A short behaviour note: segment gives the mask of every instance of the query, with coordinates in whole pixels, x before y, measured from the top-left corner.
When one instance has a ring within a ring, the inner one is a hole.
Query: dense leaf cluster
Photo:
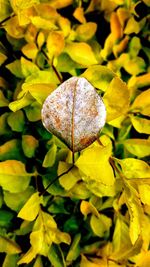
[[[149,121],[150,111],[150,76],[149,72],[150,50],[148,46],[149,38],[149,16],[150,0],[144,0],[73,0],[0,0],[0,178],[0,241],[1,267],[31,266],[36,267],[50,266],[59,267],[71,266],[92,267],[118,267],[149,267],[150,261],[150,171],[148,160],[150,153],[150,125]],[[103,99],[107,112],[107,121],[98,140],[80,153],[75,153],[75,166],[67,173],[72,163],[71,151],[59,140],[45,130],[41,122],[41,111],[42,105],[47,96],[62,82],[73,76],[81,76],[86,78],[96,89]],[[44,188],[58,175],[62,176],[44,192]]]

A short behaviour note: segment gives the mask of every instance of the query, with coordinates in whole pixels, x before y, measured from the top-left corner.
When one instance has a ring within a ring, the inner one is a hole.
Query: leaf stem
[[[48,188],[56,181],[61,177],[64,175],[68,173],[73,169],[74,165],[74,163],[68,170],[57,176],[50,182],[44,190],[44,191],[39,194],[40,196],[45,194]]]

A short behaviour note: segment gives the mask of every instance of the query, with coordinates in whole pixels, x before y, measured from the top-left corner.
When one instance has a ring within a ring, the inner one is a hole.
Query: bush
[[[149,0],[132,1],[114,0],[85,0],[81,1],[66,0],[62,1],[56,0],[0,0],[0,74],[0,180],[0,251],[2,255],[2,267],[14,267],[18,265],[38,267],[47,266],[61,267],[70,266],[92,267],[105,266],[128,266],[149,267],[150,259],[150,169],[148,165],[148,157],[150,153],[150,126],[149,122],[150,110],[150,79],[149,68],[150,50],[148,46],[149,36]],[[45,129],[41,121],[41,108],[46,97],[64,81],[73,76],[81,76],[85,78],[96,88],[97,92],[103,99],[107,113],[107,120],[98,140],[82,151],[75,153],[75,164],[72,168],[72,153],[64,143]]]

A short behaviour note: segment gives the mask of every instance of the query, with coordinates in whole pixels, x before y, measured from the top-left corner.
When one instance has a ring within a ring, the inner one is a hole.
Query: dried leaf
[[[58,137],[66,143],[69,148],[73,151],[79,151],[83,149],[89,145],[96,140],[98,136],[100,131],[104,125],[106,117],[106,112],[105,107],[100,97],[96,92],[93,86],[84,78],[73,77],[68,80],[62,84],[50,95],[48,97],[44,103],[42,111],[42,117],[43,123],[46,129]]]

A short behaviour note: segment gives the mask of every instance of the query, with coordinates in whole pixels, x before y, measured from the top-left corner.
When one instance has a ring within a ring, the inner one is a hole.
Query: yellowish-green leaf
[[[139,52],[142,47],[140,40],[140,38],[136,36],[134,36],[131,40],[129,46],[129,53],[131,57],[136,57],[137,56]]]
[[[36,218],[38,214],[40,209],[41,197],[40,197],[38,192],[37,192],[33,194],[28,200],[18,214],[18,218],[19,217],[23,219],[28,221],[32,221]]]
[[[131,107],[131,111],[135,112],[139,112],[144,115],[149,116],[150,116],[150,89],[149,89],[145,91],[144,91],[136,97],[136,98],[133,103]]]
[[[76,28],[76,32],[77,34],[76,38],[78,41],[82,41],[85,42],[93,37],[96,32],[97,28],[97,24],[93,22],[87,22],[87,23],[80,25]]]
[[[21,249],[18,244],[13,241],[14,240],[9,239],[6,237],[0,236],[0,252],[4,252],[10,254],[16,254],[21,252]]]
[[[66,266],[64,264],[64,259],[62,257],[62,253],[61,249],[54,245],[52,245],[49,250],[48,254],[48,258],[52,266],[58,267],[62,267]]]
[[[80,247],[79,243],[81,239],[81,234],[79,233],[80,234],[76,234],[71,245],[68,253],[66,259],[67,262],[71,262],[77,259],[77,258],[80,254]]]
[[[61,82],[58,79],[58,78],[52,68],[51,68],[47,70],[42,70],[42,71],[40,70],[35,73],[33,73],[29,76],[26,78],[25,82],[29,84],[27,85],[40,84],[58,84]]]
[[[28,60],[23,57],[21,57],[20,64],[21,62],[21,67],[20,65],[22,72],[22,73],[24,76],[25,77],[26,77],[34,73],[35,71],[36,73],[39,69],[34,63]]]
[[[110,84],[105,94],[104,95],[103,99],[106,106],[107,114],[107,121],[110,121],[115,119],[119,117],[127,112],[129,107],[129,91],[126,84],[121,80],[117,77],[115,77],[110,83]]]
[[[71,22],[69,21],[70,20],[61,16],[60,15],[57,21],[58,24],[64,35],[64,37],[67,37],[69,34],[71,30]]]
[[[123,143],[126,149],[131,153],[136,156],[140,158],[145,157],[150,155],[150,140],[148,139],[126,139]]]
[[[60,183],[63,188],[68,191],[69,190],[81,179],[80,175],[77,168],[75,166],[73,169],[66,174],[62,176],[59,180]],[[58,175],[59,175],[68,170],[71,166],[71,165],[65,162],[60,161],[59,163],[58,170]]]
[[[9,108],[14,112],[15,112],[21,109],[22,108],[27,106],[32,103],[34,99],[33,98],[28,92],[26,93],[20,98],[19,99],[14,101],[9,104]]]
[[[146,74],[141,75],[137,77],[134,76],[130,78],[128,82],[128,86],[131,87],[141,88],[146,86],[150,86],[150,73],[146,73]]]
[[[8,106],[9,102],[5,97],[2,91],[0,89],[0,107],[4,107]]]
[[[11,9],[10,1],[8,0],[1,0],[0,3],[0,21],[2,21],[6,18],[9,17],[12,12],[12,7]]]
[[[7,206],[11,209],[18,212],[29,198],[34,192],[34,188],[32,187],[28,187],[25,191],[17,193],[12,193],[8,191],[4,191],[4,200]]]
[[[0,162],[0,183],[3,189],[6,190],[7,190],[13,193],[21,192],[25,190],[28,186],[30,181],[31,174],[32,175],[34,174],[27,173],[25,169],[25,165],[21,162],[16,160],[5,160],[7,161]],[[5,176],[5,180],[4,178]]]
[[[6,160],[17,159],[19,160],[21,156],[21,147],[20,140],[16,139],[11,139],[13,140],[10,140],[6,142],[0,146],[0,160],[2,161]]]
[[[121,166],[122,168],[122,170],[125,176],[130,179],[135,178],[150,178],[150,168],[148,164],[144,161],[137,159],[131,158],[127,158],[122,160],[117,160]]]
[[[24,128],[25,122],[25,120],[24,113],[20,110],[17,111],[13,113],[12,111],[10,114],[7,119],[8,124],[11,128],[13,131],[22,132]]]
[[[113,251],[111,256],[115,259],[117,260],[118,259],[126,258],[126,256],[128,252],[132,247],[132,244],[129,235],[129,229],[127,225],[123,220],[123,218],[119,217],[118,217],[115,224],[115,228],[113,236]]]
[[[7,57],[5,54],[0,52],[0,66],[6,61]]]
[[[107,60],[107,58],[112,52],[114,43],[114,39],[112,33],[110,33],[106,39],[105,42],[104,47],[101,51],[101,55],[104,60]]]
[[[105,66],[97,65],[93,66],[91,66],[81,75],[85,78],[96,88],[97,88],[103,91],[106,91],[112,79],[116,76],[114,72],[113,72]]]
[[[5,29],[10,36],[16,39],[19,39],[24,37],[24,28],[20,26],[19,25],[18,17],[17,16],[13,16],[15,17],[11,17],[5,24],[7,25],[5,25]]]
[[[91,48],[87,43],[81,42],[80,43],[76,42],[68,42],[65,47],[65,49],[64,51],[76,62],[81,64],[85,66],[89,66],[98,63],[94,54],[94,53]]]
[[[24,108],[26,115],[28,119],[28,120],[33,122],[37,121],[41,119],[41,104],[40,104],[35,101],[33,103],[28,106]]]
[[[133,125],[133,126],[137,132],[141,133],[150,134],[150,123],[148,119],[137,117],[139,116],[132,116],[131,114],[130,118]]]
[[[44,159],[42,166],[46,168],[48,167],[52,167],[54,165],[56,158],[57,146],[54,144],[53,144],[48,151],[45,156]]]
[[[23,78],[24,76],[22,72],[21,65],[21,64],[20,60],[17,60],[13,61],[14,62],[8,64],[7,66],[6,64],[6,68],[10,70],[12,74],[13,74],[17,77],[19,78]]]
[[[4,259],[2,267],[16,267],[17,266],[17,262],[19,257],[17,254],[6,254],[5,259]]]
[[[141,73],[145,72],[146,68],[146,64],[143,58],[139,57],[136,57],[132,59],[129,58],[125,61],[123,66],[126,71],[130,74],[135,76]]]
[[[80,267],[101,267],[99,266],[107,267],[108,266],[107,261],[107,259],[106,259],[102,260],[104,259],[99,259],[99,261],[97,263],[92,261],[93,259],[93,258],[90,260],[88,260],[84,255],[80,255],[82,256],[80,264]]]
[[[29,92],[35,99],[39,104],[43,104],[43,103],[49,94],[53,92],[52,91],[56,88],[56,85],[52,83],[51,84],[45,83],[29,84],[31,83],[27,83],[29,82],[23,84],[22,89],[23,89],[22,94],[25,93]],[[41,93],[42,90],[42,95]]]
[[[93,145],[82,152],[82,153],[78,159],[75,164],[79,169],[81,172],[82,179],[87,183],[87,185],[93,193],[100,196],[105,195],[114,195],[114,183],[115,181],[113,171],[111,166],[109,163],[109,157],[111,153],[110,148],[109,146],[104,147],[100,146],[95,146]]]
[[[90,221],[90,225],[92,229],[92,230],[96,236],[103,237],[110,228],[112,223],[110,218],[109,218],[106,216],[102,214],[98,215],[100,216],[98,217],[93,214],[92,215]]]
[[[139,184],[138,186],[140,197],[141,200],[143,204],[145,204],[150,205],[150,185],[146,184]]]
[[[23,135],[22,138],[22,145],[23,151],[26,157],[31,158],[35,156],[36,149],[38,146],[38,141],[34,136],[30,135]]]
[[[37,257],[33,266],[34,267],[43,267],[43,265],[42,261],[41,256],[37,256]]]
[[[59,55],[63,51],[65,43],[64,41],[64,37],[62,33],[61,32],[51,31],[48,36],[47,41],[48,56],[52,59],[54,57]]]

